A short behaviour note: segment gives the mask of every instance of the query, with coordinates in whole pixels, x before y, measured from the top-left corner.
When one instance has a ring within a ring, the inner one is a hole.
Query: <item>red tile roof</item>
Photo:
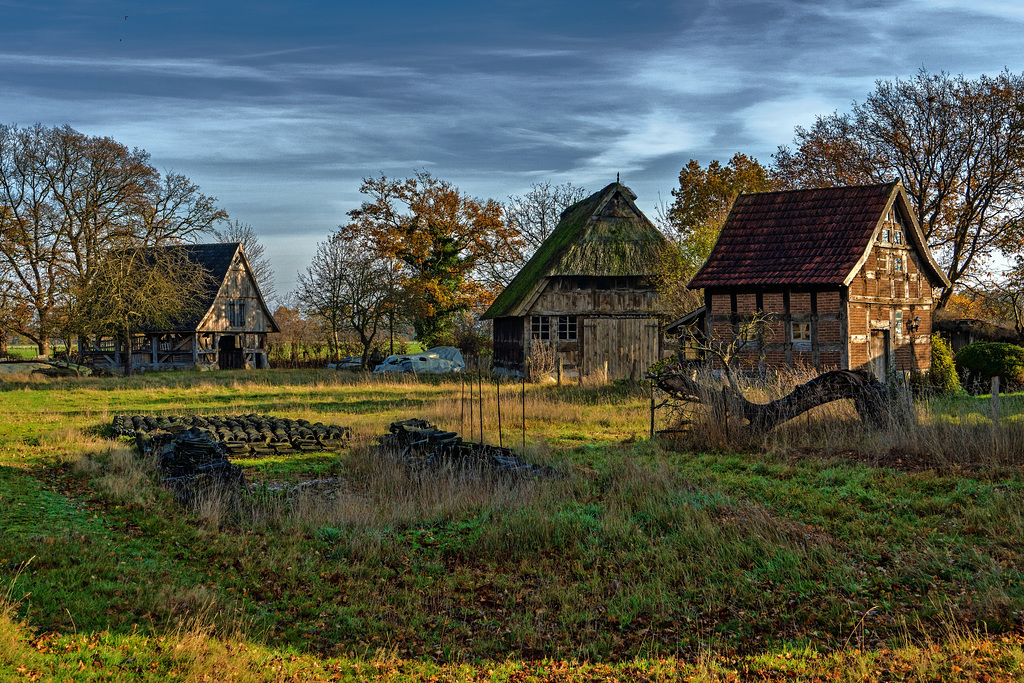
[[[749,194],[741,195],[736,201],[707,261],[688,285],[693,288],[729,286],[788,285],[841,285],[867,250],[875,228],[881,219],[896,186],[893,182],[884,184]]]

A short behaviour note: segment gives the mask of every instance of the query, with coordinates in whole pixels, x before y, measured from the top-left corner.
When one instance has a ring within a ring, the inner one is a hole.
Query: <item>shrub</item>
[[[955,354],[955,364],[957,372],[963,377],[972,382],[988,382],[993,377],[998,376],[1003,387],[1024,385],[1024,347],[1006,343],[975,343],[964,347]]]
[[[937,334],[933,334],[931,338],[932,347],[931,356],[931,367],[929,375],[929,383],[933,391],[940,394],[957,394],[963,391],[955,363],[953,353],[949,344]]]

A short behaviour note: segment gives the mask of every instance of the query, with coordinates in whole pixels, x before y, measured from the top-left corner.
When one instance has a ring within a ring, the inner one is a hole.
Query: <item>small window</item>
[[[893,244],[903,244],[903,232],[898,230],[893,232]]]
[[[891,230],[887,228],[882,230],[882,234],[881,241],[886,243],[890,241]]]
[[[577,341],[578,337],[577,316],[558,316],[557,328],[558,339],[561,341]]]
[[[810,323],[801,323],[793,322],[791,325],[791,340],[794,342],[811,342],[811,334]]]
[[[892,266],[893,272],[902,272],[903,268],[903,263],[901,257],[894,257],[892,260]]]
[[[577,281],[577,286],[579,290],[586,290],[590,289],[591,285],[589,278],[585,277],[579,277]]]
[[[550,324],[548,316],[531,316],[531,338],[537,340],[550,340]]]
[[[895,312],[895,334],[899,336],[903,335],[903,313],[900,309]]]

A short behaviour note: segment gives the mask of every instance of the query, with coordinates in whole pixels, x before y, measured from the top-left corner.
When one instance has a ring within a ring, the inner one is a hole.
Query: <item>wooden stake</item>
[[[479,412],[480,440],[480,445],[484,445],[484,434],[483,411],[483,402],[482,379],[482,371],[478,377]]]
[[[501,412],[500,380],[501,379],[496,377],[495,380],[497,404],[498,434],[499,432],[499,447],[503,447]]]
[[[460,375],[461,389],[461,399],[460,404],[461,408],[460,427],[460,435],[465,436],[465,374],[464,372]]]
[[[525,364],[522,378],[521,391],[522,421],[522,454],[525,455],[526,418],[525,405],[525,391],[526,379]]]
[[[650,439],[653,440],[655,435],[655,391],[654,389],[655,385],[653,379],[650,384]]]

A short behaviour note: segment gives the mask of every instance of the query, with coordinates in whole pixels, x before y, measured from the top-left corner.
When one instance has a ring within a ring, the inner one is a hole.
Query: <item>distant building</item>
[[[617,181],[566,209],[552,233],[481,318],[493,319],[494,367],[515,373],[549,371],[560,358],[569,375],[606,373],[609,379],[639,376],[661,357],[661,339],[658,298],[650,280],[666,239],[634,204],[637,195]]]
[[[202,295],[198,313],[166,329],[155,329],[134,335],[131,341],[132,367],[137,370],[255,368],[267,368],[267,334],[280,331],[263,298],[240,243],[177,245],[162,248],[184,251],[189,260],[202,266],[210,274],[212,284]],[[126,350],[116,339],[103,337],[97,340],[79,340],[79,353],[84,363],[117,370],[123,367]]]
[[[708,260],[688,285],[704,290],[704,315],[693,316],[707,340],[732,340],[746,321],[760,314],[765,322],[740,353],[740,365],[749,369],[800,366],[817,369],[865,369],[882,379],[892,372],[929,369],[934,290],[950,284],[932,257],[901,182],[883,184],[740,195],[736,201]]]

